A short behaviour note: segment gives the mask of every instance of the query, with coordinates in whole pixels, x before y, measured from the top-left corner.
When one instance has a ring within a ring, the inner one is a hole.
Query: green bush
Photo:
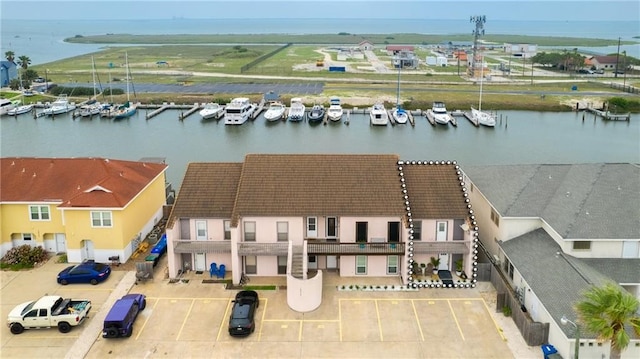
[[[46,261],[49,257],[48,253],[40,246],[36,247],[32,247],[28,245],[23,245],[21,246],[10,249],[0,261],[3,268],[21,269],[22,268],[33,268],[35,264]]]
[[[627,112],[633,112],[635,113],[640,112],[640,101],[618,97],[613,97],[608,100],[608,107],[609,111],[614,111],[622,113]]]
[[[512,312],[512,311],[510,307],[505,305],[505,306],[502,307],[502,311],[504,315],[504,316],[508,317],[511,316]]]

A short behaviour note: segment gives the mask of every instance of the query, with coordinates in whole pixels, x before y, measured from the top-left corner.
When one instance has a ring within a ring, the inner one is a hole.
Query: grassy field
[[[108,47],[98,52],[31,67],[41,76],[46,75],[50,81],[57,83],[92,83],[92,63],[96,66],[99,81],[105,89],[110,81],[122,83],[125,79],[125,51],[127,55],[134,83],[182,84],[186,93],[174,94],[137,94],[137,99],[145,103],[160,103],[164,102],[187,103],[212,101],[213,94],[187,93],[190,85],[202,83],[280,83],[321,82],[325,85],[323,94],[309,101],[328,101],[328,97],[334,95],[342,97],[346,107],[361,106],[369,100],[369,105],[378,100],[385,100],[395,105],[398,73],[390,67],[391,57],[378,49],[375,54],[390,70],[385,73],[377,73],[368,61],[363,59],[351,59],[339,62],[350,69],[346,72],[329,72],[326,67],[316,67],[316,61],[322,59],[337,61],[337,46],[295,45],[283,48],[280,44],[252,45],[223,44],[219,45],[140,45]],[[530,65],[515,61],[511,62],[512,75],[507,79],[484,82],[483,107],[489,109],[521,109],[558,111],[570,110],[576,99],[592,97],[594,102],[603,101],[618,94],[604,83],[612,77],[589,79],[561,72],[530,78]],[[433,100],[445,101],[450,109],[467,109],[478,102],[479,86],[466,78],[464,66],[435,67],[421,64],[417,70],[401,70],[401,100],[407,108],[429,109]],[[491,68],[504,60],[504,52],[486,51],[485,60]],[[258,58],[282,48],[282,50],[248,70],[241,69]],[[215,94],[217,102],[225,102],[238,94]],[[415,53],[423,59],[431,50],[418,46]],[[630,77],[626,84],[638,86],[638,79]],[[262,93],[246,94],[257,101],[262,97]],[[286,101],[294,94],[281,94]],[[583,92],[600,93],[596,95],[584,96]],[[571,91],[572,85],[577,85],[580,91]],[[36,96],[27,101],[40,100]]]

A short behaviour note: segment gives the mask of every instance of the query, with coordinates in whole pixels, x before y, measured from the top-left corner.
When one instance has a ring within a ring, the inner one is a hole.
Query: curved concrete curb
[[[116,300],[128,293],[135,283],[136,281],[135,271],[129,271],[122,279],[109,296],[98,312],[93,315],[89,324],[84,327],[82,332],[76,340],[65,356],[65,359],[77,359],[84,358],[91,348],[95,340],[102,332],[102,328],[104,319]]]

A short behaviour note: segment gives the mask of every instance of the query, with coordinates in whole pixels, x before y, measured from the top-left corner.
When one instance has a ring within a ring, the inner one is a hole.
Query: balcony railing
[[[470,250],[470,241],[438,241],[434,242],[428,241],[413,241],[413,253],[417,254],[432,253],[439,253],[462,254],[468,254]]]
[[[238,244],[238,254],[242,256],[269,255],[284,256],[288,255],[288,242],[265,243],[253,242],[242,242]]]
[[[177,253],[231,253],[231,241],[205,241],[183,240],[174,240],[174,252]]]
[[[405,253],[405,243],[391,243],[387,242],[379,243],[373,243],[369,242],[365,243],[342,243],[328,242],[308,241],[308,254],[311,255],[401,255]]]

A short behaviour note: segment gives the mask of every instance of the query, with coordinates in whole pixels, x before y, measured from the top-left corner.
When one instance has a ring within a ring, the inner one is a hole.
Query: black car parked
[[[232,336],[246,336],[254,332],[255,328],[255,322],[254,318],[256,310],[259,306],[259,300],[257,292],[253,291],[241,291],[236,294],[229,322],[229,334]]]

